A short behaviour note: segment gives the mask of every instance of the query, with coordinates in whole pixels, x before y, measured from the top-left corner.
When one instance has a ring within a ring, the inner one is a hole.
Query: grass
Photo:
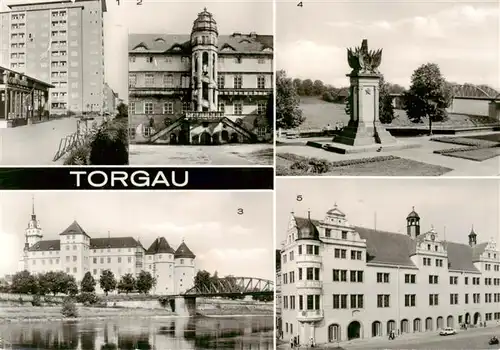
[[[260,165],[273,165],[274,157],[274,149],[272,148],[268,148],[260,150],[259,150],[248,153],[230,152],[237,155],[243,158],[250,160],[252,163]]]
[[[300,105],[306,120],[298,129],[302,130],[313,129],[320,129],[329,124],[333,127],[337,121],[342,122],[346,125],[349,120],[349,116],[344,112],[345,105],[326,102],[315,97],[302,97]],[[434,122],[433,127],[463,128],[470,127],[489,126],[494,124],[498,125],[498,121],[485,116],[458,114],[450,114],[450,118],[443,122]],[[385,126],[402,127],[424,127],[428,125],[427,118],[423,118],[421,123],[416,124],[410,121],[407,117],[405,111],[401,110],[395,110],[395,118],[392,123]],[[482,113],[480,110],[478,114]]]
[[[277,160],[276,173],[280,176],[302,176],[306,175],[319,176],[329,175],[342,176],[357,176],[361,175],[380,176],[440,176],[452,170],[452,169],[392,156],[385,156],[357,159],[334,162],[330,162],[323,159],[309,158],[287,153],[277,154]]]
[[[488,148],[476,149],[448,152],[442,153],[442,155],[470,160],[481,162],[485,160],[490,159],[494,157],[500,156],[500,147],[495,147],[493,148]]]
[[[472,136],[470,136],[464,137],[468,139],[481,140],[488,141],[498,143],[500,143],[500,133],[491,133],[493,134],[478,135]]]

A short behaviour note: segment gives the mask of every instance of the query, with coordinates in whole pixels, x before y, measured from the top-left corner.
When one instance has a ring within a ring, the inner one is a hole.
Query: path
[[[36,165],[40,166],[47,165],[55,165],[62,164],[62,159],[57,162],[53,162],[53,158],[57,150],[61,138],[75,132],[77,128],[77,117],[70,117],[36,124],[12,128],[0,129],[0,165]]]
[[[415,138],[399,139],[403,142],[418,143],[421,147],[383,152],[374,152],[343,154],[339,154],[307,146],[297,144],[289,145],[284,144],[277,147],[276,153],[291,153],[307,157],[312,157],[325,159],[332,162],[344,160],[375,157],[385,155],[391,155],[412,160],[429,164],[441,166],[453,169],[444,176],[493,176],[500,175],[500,157],[496,157],[480,162],[458,158],[445,156],[433,153],[434,150],[457,148],[462,146],[438,142],[430,141],[428,136]],[[289,142],[301,142],[302,138],[295,140],[289,140]],[[491,134],[491,131],[486,133],[475,133],[472,135]],[[460,138],[469,134],[459,134]]]
[[[232,165],[237,166],[260,165],[273,165],[251,156],[251,154],[255,152],[272,148],[272,145],[264,144],[244,144],[242,145],[199,146],[146,145],[130,145],[129,149],[130,165],[164,165],[168,166],[181,165]]]

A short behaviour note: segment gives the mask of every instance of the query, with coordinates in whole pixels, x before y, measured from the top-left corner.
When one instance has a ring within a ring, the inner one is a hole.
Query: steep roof
[[[319,230],[317,229],[318,221],[308,218],[294,217],[297,224],[298,231],[297,234],[297,239],[319,240]]]
[[[82,234],[88,236],[89,236],[78,223],[76,220],[68,226],[64,231],[59,234],[62,235],[75,235]]]
[[[28,251],[59,251],[60,249],[60,240],[43,240],[36,243],[28,249],[30,250]]]
[[[195,257],[194,253],[190,250],[184,242],[182,242],[179,246],[175,252],[174,257],[175,259],[182,258],[189,258],[194,259]]]
[[[129,52],[135,52],[166,53],[173,52],[186,53],[191,53],[191,38],[189,34],[129,34],[128,47]],[[241,53],[260,53],[267,49],[273,49],[273,35],[260,35],[253,33],[249,34],[218,35],[218,43],[219,53],[223,53],[226,48],[228,52]],[[142,45],[143,50],[139,51],[133,51]]]
[[[108,248],[112,249],[123,248],[135,248],[142,245],[137,240],[132,237],[111,237],[107,238],[90,238],[90,249],[103,249]]]
[[[402,234],[356,226],[354,228],[362,239],[366,239],[367,249],[367,263],[374,263],[412,267],[416,267],[410,257],[415,253],[416,243],[409,235]],[[484,250],[488,243],[482,243],[477,245],[473,248],[466,244],[451,242],[445,242],[448,254],[449,269],[453,270],[473,272],[479,272],[476,268],[473,263]],[[308,224],[308,219],[300,218],[295,217],[299,229]],[[311,220],[316,226],[321,222],[317,220]],[[417,241],[421,239],[422,235],[417,237]]]
[[[175,254],[175,252],[173,248],[172,248],[164,237],[159,237],[150,245],[151,246],[147,249],[146,254],[161,254],[159,253]]]

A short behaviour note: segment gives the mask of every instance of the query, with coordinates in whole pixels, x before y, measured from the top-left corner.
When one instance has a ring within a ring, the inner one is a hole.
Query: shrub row
[[[441,137],[437,138],[431,138],[432,141],[435,141],[444,143],[448,143],[465,146],[475,147],[488,148],[497,146],[498,144],[497,142],[487,141],[489,140],[470,139],[462,137]]]

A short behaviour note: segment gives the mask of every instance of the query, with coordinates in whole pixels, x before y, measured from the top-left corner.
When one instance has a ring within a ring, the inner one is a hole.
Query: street
[[[63,159],[53,163],[53,158],[58,148],[60,140],[64,137],[77,131],[77,118],[72,117],[35,124],[12,128],[0,129],[0,165],[58,165],[63,163]]]
[[[493,346],[488,344],[489,340],[493,335],[500,336],[500,326],[492,327],[471,329],[464,331],[458,331],[458,334],[450,336],[440,336],[438,332],[411,334],[399,337],[390,342],[386,337],[377,339],[353,341],[346,344],[339,344],[342,348],[347,350],[368,349],[374,350],[375,349],[466,349],[470,350],[475,349],[500,349],[500,345]]]
[[[230,145],[208,146],[182,146],[131,144],[129,150],[130,158],[130,165],[235,165],[273,165],[272,145],[266,144],[252,144]]]

